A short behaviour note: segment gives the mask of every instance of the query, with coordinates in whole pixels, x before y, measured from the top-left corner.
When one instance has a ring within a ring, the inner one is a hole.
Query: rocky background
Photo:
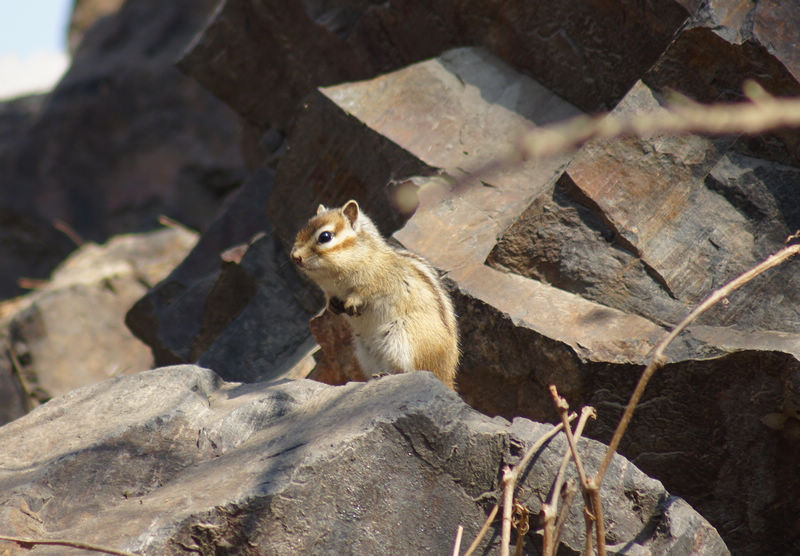
[[[71,32],[72,68],[51,94],[0,104],[0,296],[10,298],[33,286],[36,292],[0,303],[0,423],[0,444],[13,447],[0,456],[0,535],[75,537],[148,553],[335,551],[410,553],[449,551],[458,522],[471,541],[492,501],[502,463],[513,460],[546,426],[526,422],[556,420],[546,386],[554,382],[574,407],[591,403],[600,413],[586,435],[607,442],[654,343],[710,292],[774,251],[800,226],[800,138],[795,130],[753,137],[662,137],[591,143],[575,153],[493,172],[468,185],[469,170],[485,165],[527,129],[598,110],[632,113],[658,108],[673,90],[702,102],[741,100],[741,82],[751,77],[776,96],[800,94],[800,1],[765,0],[570,1],[557,2],[272,0],[85,2],[77,1]],[[615,552],[727,553],[785,554],[800,552],[800,271],[796,260],[761,277],[702,318],[669,351],[669,363],[652,381],[621,447],[616,470],[608,477],[609,543]],[[457,397],[424,373],[338,387],[282,379],[308,376],[335,385],[358,379],[341,322],[327,314],[308,321],[321,307],[320,295],[289,264],[285,249],[318,203],[338,204],[355,197],[386,234],[433,261],[456,299],[463,352]],[[523,502],[537,512],[563,446],[554,441],[523,484]],[[582,518],[575,508],[563,551],[579,551]],[[412,189],[420,204],[413,214],[396,200]],[[590,470],[602,451],[586,440]],[[525,548],[537,553],[535,534]]]

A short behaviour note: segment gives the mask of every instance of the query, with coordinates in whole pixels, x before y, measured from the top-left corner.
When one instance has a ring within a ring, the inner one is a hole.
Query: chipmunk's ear
[[[349,200],[342,208],[342,212],[348,220],[353,228],[353,229],[357,230],[357,223],[359,212],[359,208],[358,203],[354,200]]]
[[[327,209],[323,204],[319,204],[317,210],[316,214],[318,215],[327,210]]]

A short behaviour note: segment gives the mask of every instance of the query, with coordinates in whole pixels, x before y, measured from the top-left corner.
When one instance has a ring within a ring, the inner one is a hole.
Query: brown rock
[[[782,96],[800,96],[800,70],[795,47],[800,37],[800,26],[794,23],[797,17],[797,2],[734,0],[723,0],[709,3],[704,9],[698,11],[663,53],[657,62],[641,79],[656,92],[676,91],[702,102],[742,100],[742,82],[752,78],[772,94]],[[742,153],[794,165],[800,163],[800,140],[795,132],[777,131],[754,137],[746,137],[739,140],[734,148]]]
[[[587,145],[575,158],[533,162],[483,177],[480,185],[460,183],[468,168],[479,167],[508,148],[510,141],[528,126],[577,113],[575,109],[487,53],[465,49],[367,81],[322,89],[308,104],[320,104],[298,118],[297,129],[318,129],[324,137],[290,134],[291,153],[302,160],[326,160],[327,154],[325,132],[337,138],[338,130],[322,123],[338,120],[326,112],[337,107],[348,114],[347,129],[362,129],[362,140],[347,134],[349,145],[375,144],[372,134],[383,135],[441,175],[427,178],[394,173],[397,180],[418,183],[419,209],[393,237],[430,260],[449,278],[455,298],[463,349],[458,391],[470,404],[490,414],[554,419],[546,385],[554,382],[573,404],[592,403],[601,412],[596,438],[608,440],[652,347],[664,332],[658,323],[675,319],[713,289],[774,248],[779,234],[765,231],[798,204],[788,187],[792,169],[741,157],[728,149],[734,140],[686,137]],[[670,364],[653,380],[621,449],[705,511],[737,548],[749,553],[756,545],[778,551],[790,545],[789,535],[777,532],[797,510],[794,491],[757,487],[746,478],[754,473],[779,485],[796,461],[780,432],[767,436],[760,417],[780,409],[784,382],[800,372],[800,339],[792,326],[798,310],[791,269],[778,280],[769,279],[737,298],[708,317],[707,322],[736,322],[740,330],[707,325],[695,327],[669,349]],[[511,255],[533,262],[539,277],[562,276],[557,287],[485,265],[488,256],[497,262],[499,238],[517,250]],[[641,83],[622,102],[619,110],[658,109],[658,95]],[[336,169],[340,175],[369,172],[374,159],[359,150]],[[273,196],[287,200],[301,182],[276,180]],[[284,203],[280,223],[300,218],[301,208]],[[770,318],[771,299],[789,301]],[[284,223],[275,227],[289,241],[294,230]],[[748,522],[750,510],[770,517]],[[750,311],[759,298],[765,310]],[[747,507],[741,505],[742,488],[747,494]],[[733,434],[740,450],[730,450]],[[748,400],[763,393],[757,403]]]
[[[19,300],[14,310],[0,320],[0,344],[3,350],[0,360],[0,377],[12,377],[12,381],[3,385],[3,396],[22,391],[25,395],[20,407],[25,409],[76,388],[100,382],[110,377],[133,373],[152,368],[152,356],[149,349],[135,338],[124,325],[124,315],[131,305],[146,292],[148,285],[159,281],[183,258],[196,241],[196,234],[177,228],[133,236],[117,236],[104,245],[86,244],[63,262],[41,289]],[[2,415],[7,421],[19,415],[19,410]]]
[[[601,0],[587,2],[570,0],[553,4],[475,0],[439,2],[412,0],[388,3],[332,1],[299,3],[282,0],[266,3],[249,0],[227,0],[202,35],[178,63],[182,68],[252,123],[263,130],[273,125],[286,129],[300,99],[313,92],[315,87],[368,78],[439,54],[450,48],[465,45],[481,45],[587,111],[613,106],[658,57],[687,16],[687,10],[674,0],[660,0],[646,4]],[[253,91],[268,91],[269,102]]]
[[[342,322],[343,318],[326,310],[312,318],[309,323],[311,332],[321,349],[318,353],[316,365],[307,378],[333,385],[342,385],[352,381],[364,381],[368,378],[364,374],[356,357],[352,345],[352,334],[348,325]]]

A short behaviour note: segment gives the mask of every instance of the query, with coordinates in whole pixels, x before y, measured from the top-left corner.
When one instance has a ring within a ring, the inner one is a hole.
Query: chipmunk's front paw
[[[328,301],[328,309],[334,314],[339,315],[346,312],[345,304],[342,300],[337,297],[331,297]]]
[[[343,307],[344,311],[350,316],[361,316],[364,307],[364,303],[359,297],[353,296],[350,297],[344,302]]]

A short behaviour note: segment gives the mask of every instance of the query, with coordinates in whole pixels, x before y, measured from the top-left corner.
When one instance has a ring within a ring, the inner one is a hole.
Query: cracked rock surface
[[[485,518],[504,463],[515,463],[527,446],[551,428],[525,420],[491,419],[471,409],[429,373],[413,373],[336,387],[309,381],[245,384],[224,382],[213,371],[193,366],[174,366],[115,379],[68,393],[0,429],[0,519],[6,533],[28,537],[71,538],[146,554],[220,553],[249,554],[323,553],[392,554],[449,553],[457,525],[465,525],[464,539],[471,542]],[[619,455],[607,475],[604,497],[612,553],[667,553],[728,554],[715,529],[681,499],[669,495],[658,481],[649,478]],[[517,494],[535,515],[548,491],[567,444],[558,436],[541,451]],[[577,552],[582,547],[583,521],[580,504],[574,504],[564,536],[565,547]],[[590,471],[598,465],[606,448],[593,440],[579,442]],[[497,550],[499,532],[493,528],[483,545],[490,554]],[[38,547],[31,554],[60,554],[64,548]],[[530,551],[542,541],[532,533],[526,542]]]

